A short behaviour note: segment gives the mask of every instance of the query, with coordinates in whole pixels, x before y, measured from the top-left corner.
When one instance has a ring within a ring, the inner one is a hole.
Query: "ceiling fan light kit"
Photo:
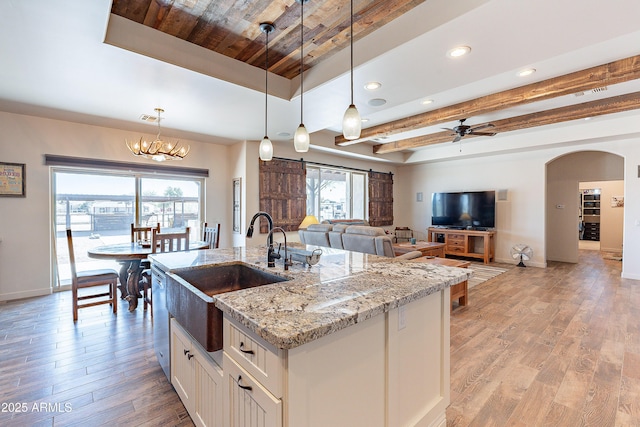
[[[161,114],[165,111],[159,107],[154,109],[157,113],[158,132],[155,140],[151,142],[145,141],[142,136],[138,141],[125,141],[128,148],[134,155],[152,159],[159,162],[167,160],[181,160],[190,152],[190,145],[183,145],[178,142],[174,143],[161,140]]]
[[[458,142],[464,137],[468,135],[485,136],[493,136],[497,134],[494,132],[477,132],[480,130],[495,127],[493,124],[489,123],[481,125],[475,127],[468,125],[463,124],[467,119],[460,119],[458,125],[452,128],[442,128],[442,129],[451,131],[454,138],[451,142]]]
[[[269,34],[276,29],[272,23],[260,23],[260,29],[266,36],[265,72],[265,135],[259,145],[259,156],[262,161],[268,161],[272,160],[273,154],[273,145],[268,136],[267,128],[268,120],[268,60],[269,38]]]

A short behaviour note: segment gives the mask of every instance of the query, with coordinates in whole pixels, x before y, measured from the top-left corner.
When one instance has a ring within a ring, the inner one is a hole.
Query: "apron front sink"
[[[222,312],[215,305],[213,296],[218,294],[285,281],[290,279],[270,272],[265,271],[243,263],[233,263],[217,265],[176,269],[167,275],[167,308],[173,317],[209,352],[222,349],[223,344],[222,335]]]

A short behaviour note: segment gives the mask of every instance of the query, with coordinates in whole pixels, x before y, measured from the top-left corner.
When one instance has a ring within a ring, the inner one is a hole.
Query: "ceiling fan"
[[[468,135],[489,136],[493,136],[497,134],[494,132],[477,132],[480,130],[494,127],[494,124],[489,123],[475,127],[470,126],[463,123],[467,120],[462,118],[459,125],[452,128],[443,128],[443,129],[451,131],[455,136],[452,142],[456,142],[460,141],[463,137]]]

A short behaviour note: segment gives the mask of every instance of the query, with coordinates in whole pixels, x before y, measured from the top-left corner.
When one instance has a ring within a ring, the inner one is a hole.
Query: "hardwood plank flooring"
[[[515,268],[470,290],[469,306],[455,308],[451,314],[451,404],[447,411],[447,426],[640,426],[640,282],[620,278],[620,262],[602,259],[597,251],[580,251],[580,264],[550,263],[549,268]],[[0,402],[4,411],[0,413],[0,425],[33,426],[73,425],[92,426],[193,426],[192,421],[156,361],[152,343],[153,320],[141,308],[132,314],[123,309],[114,316],[105,305],[80,310],[78,324],[72,322],[70,292],[61,292],[48,296],[0,303]]]
[[[451,314],[451,404],[447,410],[447,427],[481,426],[640,426],[640,281],[620,279],[621,262],[603,259],[598,251],[581,251],[579,264],[549,263],[548,268],[515,268],[470,290],[469,306],[454,308]]]

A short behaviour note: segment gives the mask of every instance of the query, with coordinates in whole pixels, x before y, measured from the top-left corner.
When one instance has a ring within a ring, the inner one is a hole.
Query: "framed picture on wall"
[[[7,197],[25,197],[26,193],[26,168],[25,164],[0,162],[0,196]]]
[[[624,196],[612,196],[611,199],[611,207],[624,207]]]

